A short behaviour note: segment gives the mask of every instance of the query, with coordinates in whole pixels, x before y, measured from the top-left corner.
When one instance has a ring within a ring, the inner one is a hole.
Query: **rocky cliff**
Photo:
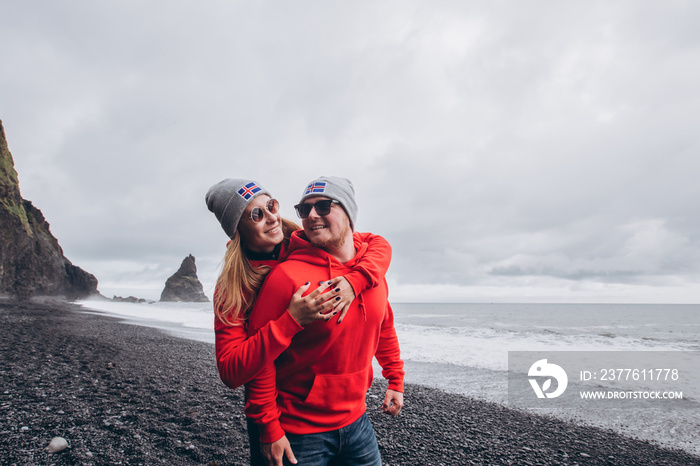
[[[203,291],[203,287],[197,276],[195,258],[190,253],[183,261],[178,271],[167,279],[165,286],[160,299],[161,302],[209,302],[209,300]]]
[[[72,299],[85,298],[97,292],[97,280],[94,276],[75,266],[63,255],[63,251],[55,237],[51,234],[49,225],[40,210],[21,197],[17,173],[14,168],[14,161],[8,147],[2,122],[0,120],[0,294],[9,294],[21,298],[27,298],[32,295],[57,295]]]

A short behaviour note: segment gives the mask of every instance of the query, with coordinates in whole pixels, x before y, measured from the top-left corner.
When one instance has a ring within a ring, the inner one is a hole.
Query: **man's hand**
[[[393,416],[397,416],[401,410],[403,406],[403,393],[389,389],[387,390],[384,402],[382,406],[382,411]]]
[[[289,442],[285,435],[277,441],[270,443],[261,443],[260,447],[262,455],[270,466],[283,466],[283,458],[286,454],[287,459],[293,464],[297,464],[297,461],[293,453]]]

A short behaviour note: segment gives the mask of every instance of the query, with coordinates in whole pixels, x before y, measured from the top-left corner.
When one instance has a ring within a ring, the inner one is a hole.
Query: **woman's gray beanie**
[[[233,238],[237,231],[238,224],[247,205],[256,197],[262,194],[266,194],[271,197],[270,193],[262,187],[259,183],[249,180],[227,178],[212,186],[207,193],[205,199],[209,210],[214,213],[228,237]]]
[[[322,196],[339,201],[350,219],[351,227],[354,231],[358,211],[358,207],[355,198],[355,193],[353,185],[351,181],[345,178],[332,176],[322,176],[307,185],[299,202],[301,203],[308,198],[318,196]]]

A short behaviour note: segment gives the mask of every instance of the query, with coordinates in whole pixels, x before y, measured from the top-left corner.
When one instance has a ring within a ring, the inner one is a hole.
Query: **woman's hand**
[[[316,320],[328,320],[339,312],[333,309],[336,303],[343,300],[331,293],[322,293],[330,287],[330,282],[324,281],[319,287],[306,296],[301,296],[309,289],[310,281],[299,287],[292,297],[288,306],[289,312],[299,325],[304,326]]]
[[[355,292],[346,277],[340,276],[327,281],[320,282],[319,287],[306,296],[301,296],[309,289],[310,283],[308,282],[300,287],[291,298],[288,308],[290,313],[299,324],[303,326],[316,320],[327,320],[340,313],[337,323],[341,323],[345,316],[352,302],[355,298]]]
[[[331,300],[335,302],[334,306],[335,310],[340,313],[337,323],[341,323],[345,316],[352,302],[356,296],[354,291],[348,280],[343,275],[332,279],[328,282],[328,286],[332,288],[331,296],[332,296]]]

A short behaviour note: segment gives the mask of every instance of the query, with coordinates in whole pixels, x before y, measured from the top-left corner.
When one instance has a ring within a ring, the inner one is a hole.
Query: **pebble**
[[[64,451],[69,445],[65,439],[61,437],[54,437],[46,448],[45,450],[49,453],[58,453]]]

